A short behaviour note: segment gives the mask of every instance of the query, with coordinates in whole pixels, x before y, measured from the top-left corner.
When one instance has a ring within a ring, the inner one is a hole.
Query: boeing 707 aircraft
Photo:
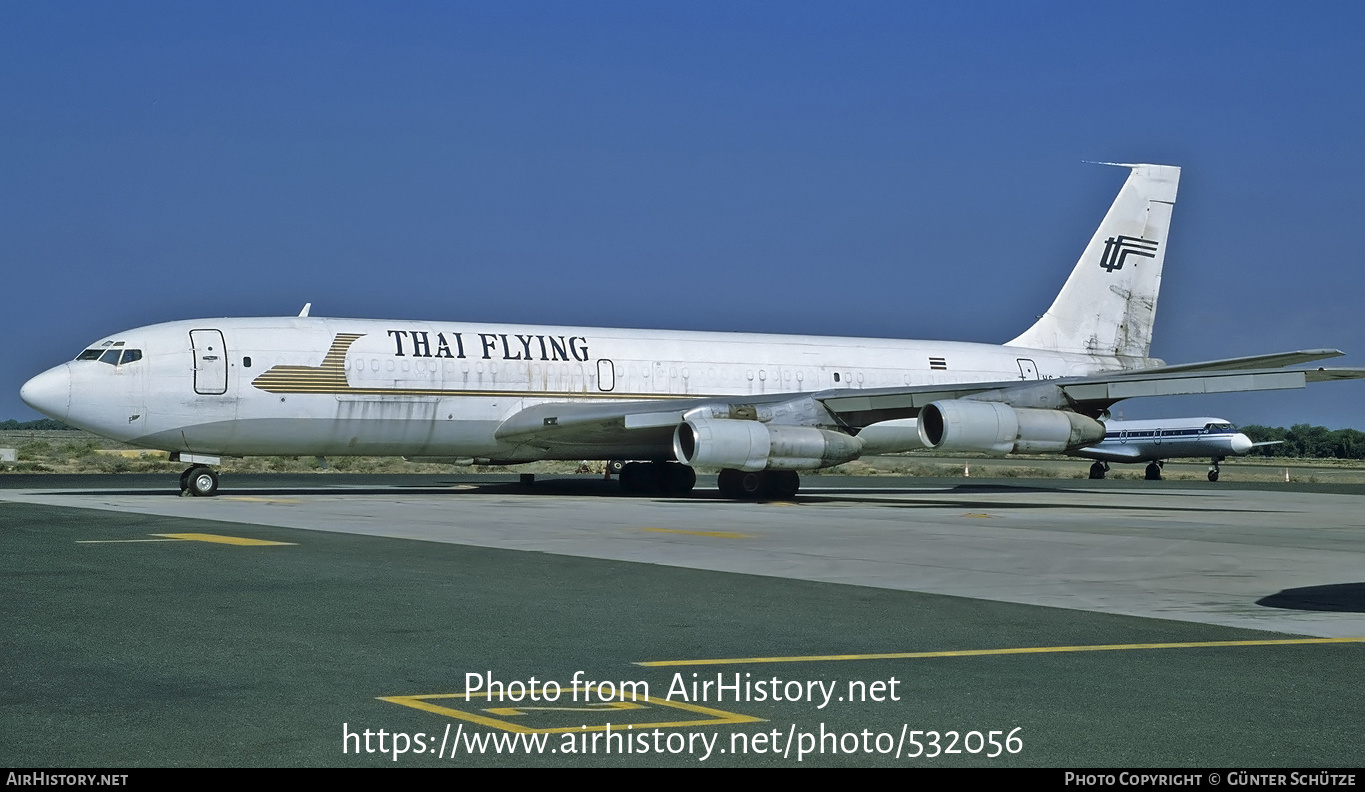
[[[166,450],[190,466],[181,477],[181,492],[207,497],[218,490],[216,466],[225,455],[386,455],[457,458],[484,464],[511,464],[542,460],[632,460],[620,470],[627,491],[689,492],[698,467],[720,469],[719,488],[731,497],[790,497],[799,487],[798,471],[837,465],[865,454],[927,448],[958,451],[1063,453],[1100,442],[1109,406],[1129,397],[1300,388],[1310,381],[1365,377],[1365,370],[1284,367],[1342,354],[1330,348],[1173,366],[1148,356],[1179,167],[1129,164],[1129,176],[1050,308],[1032,327],[1004,345],[957,342],[511,325],[487,322],[342,319],[306,316],[203,319],[146,326],[108,336],[23,385],[21,398],[38,411],[74,426],[140,447]]]

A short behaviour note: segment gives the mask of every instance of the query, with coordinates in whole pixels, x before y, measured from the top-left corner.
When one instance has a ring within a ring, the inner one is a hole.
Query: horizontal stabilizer
[[[1357,368],[1345,368],[1337,367],[1333,368],[1319,367],[1318,368],[1305,370],[1306,382],[1321,382],[1358,379],[1365,379],[1365,369]]]

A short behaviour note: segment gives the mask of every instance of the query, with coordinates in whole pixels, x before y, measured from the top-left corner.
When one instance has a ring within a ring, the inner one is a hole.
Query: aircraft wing
[[[540,403],[526,408],[507,418],[494,433],[498,439],[540,449],[581,452],[585,457],[595,454],[656,454],[670,447],[673,432],[688,412],[713,407],[712,417],[745,418],[799,425],[837,424],[852,432],[881,421],[917,417],[921,408],[935,401],[966,399],[1003,402],[1016,407],[1069,410],[1097,416],[1114,403],[1127,398],[1290,389],[1302,388],[1309,382],[1365,378],[1365,369],[1349,368],[1286,369],[1282,368],[1189,370],[1183,367],[1126,371],[1051,380],[1008,381],[868,389],[838,389],[809,393],[786,393],[757,396],[688,397],[616,402],[585,401]]]
[[[1156,371],[1167,373],[1186,372],[1204,372],[1251,369],[1262,369],[1279,368],[1345,355],[1342,351],[1334,349],[1315,349],[1215,360],[1184,364],[1166,365],[1153,369],[1139,369],[1128,372],[1134,374],[1150,373]]]
[[[1135,445],[1119,446],[1109,445],[1100,450],[1092,446],[1080,448],[1067,452],[1068,455],[1084,458],[1100,460],[1108,462],[1138,462],[1150,458],[1143,453],[1145,449]]]
[[[1309,382],[1365,378],[1365,368],[1320,368],[1309,370],[1275,368],[1192,371],[1158,368],[1138,371],[1110,372],[1088,376],[1036,381],[1015,381],[1000,383],[961,384],[951,386],[827,391],[813,394],[824,406],[853,429],[881,421],[916,417],[921,407],[935,401],[961,398],[1004,402],[1016,407],[1051,409],[1067,409],[1096,416],[1122,399],[1146,396],[1166,396],[1290,389],[1302,388]]]
[[[669,433],[681,422],[683,413],[706,403],[709,399],[684,398],[673,400],[647,400],[604,403],[600,402],[558,402],[537,404],[522,410],[506,419],[494,433],[498,439],[535,446],[568,445],[596,445],[613,437],[626,438],[626,433],[668,426]]]
[[[624,455],[624,449],[671,449],[673,431],[683,420],[684,413],[711,406],[735,418],[758,418],[757,406],[778,403],[810,395],[786,393],[755,397],[738,396],[627,400],[611,402],[587,401],[541,403],[525,408],[506,419],[494,432],[497,439],[537,448],[565,451],[580,449],[585,456],[592,452],[613,452]]]

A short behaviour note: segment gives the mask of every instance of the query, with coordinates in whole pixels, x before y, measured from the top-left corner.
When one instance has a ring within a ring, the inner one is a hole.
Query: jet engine
[[[855,459],[861,454],[862,446],[858,439],[841,433],[812,427],[773,425],[749,420],[692,418],[679,425],[675,430],[673,446],[676,459],[686,465],[739,469],[746,471],[815,469],[839,464]]]
[[[919,434],[916,418],[896,419],[874,423],[861,429],[856,437],[862,442],[862,455],[873,455],[895,453],[921,449],[925,446]]]
[[[919,434],[926,447],[937,450],[1001,454],[1018,453],[1057,453],[1098,442],[1105,437],[1104,425],[1093,419],[1069,411],[1028,408],[1014,408],[1002,403],[965,400],[958,399],[931,403],[920,410],[918,421]]]

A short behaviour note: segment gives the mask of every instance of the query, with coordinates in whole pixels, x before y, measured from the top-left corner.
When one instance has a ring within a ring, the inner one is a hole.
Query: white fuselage
[[[553,454],[498,440],[493,432],[508,416],[538,403],[659,400],[715,396],[754,399],[827,390],[1047,379],[1159,364],[1155,361],[956,342],[436,322],[289,317],[183,321],[138,328],[96,341],[87,350],[138,349],[137,359],[116,364],[95,359],[68,361],[24,385],[23,399],[40,411],[83,429],[145,447],[205,455],[360,455],[452,456],[509,460],[552,458]],[[667,449],[611,447],[604,454],[639,458],[668,454]]]

